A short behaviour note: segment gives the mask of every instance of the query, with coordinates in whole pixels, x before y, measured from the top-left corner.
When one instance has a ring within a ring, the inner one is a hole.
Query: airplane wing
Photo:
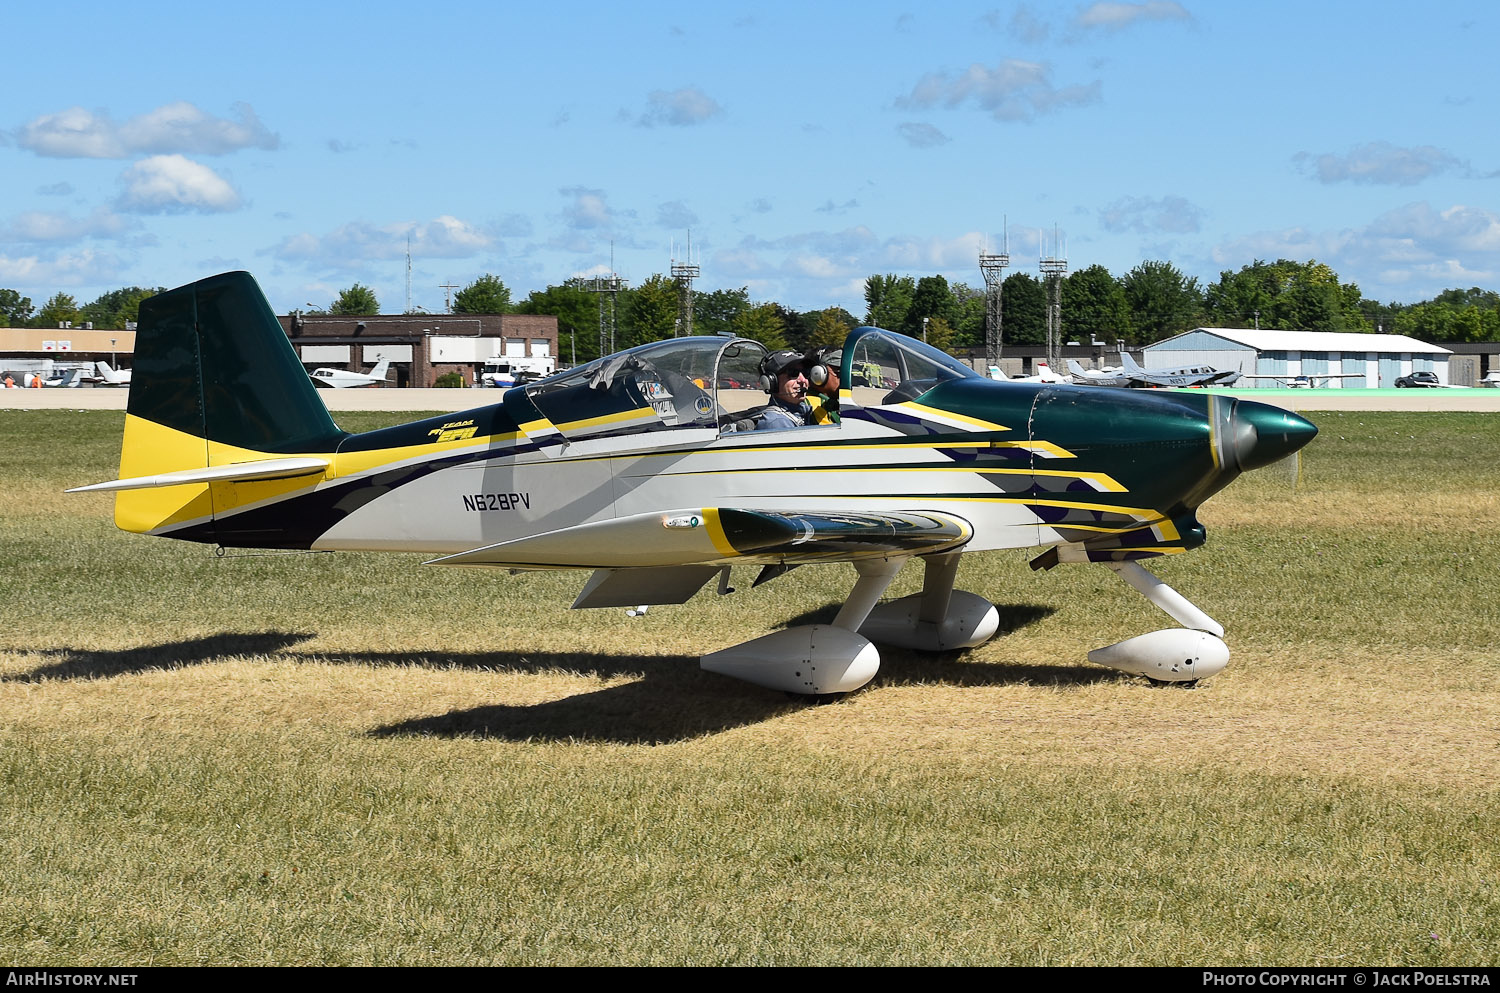
[[[758,562],[793,564],[927,554],[954,549],[968,542],[973,532],[970,523],[952,515],[933,512],[891,513],[700,508],[635,515],[571,527],[494,544],[430,560],[427,564],[544,569],[620,569]]]

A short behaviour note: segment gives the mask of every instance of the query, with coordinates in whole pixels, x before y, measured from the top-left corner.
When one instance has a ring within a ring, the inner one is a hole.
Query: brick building
[[[545,315],[516,315],[427,314],[354,316],[315,314],[295,314],[277,318],[306,368],[329,367],[365,372],[383,358],[391,360],[393,386],[431,388],[439,377],[450,371],[462,374],[466,385],[472,385],[485,363],[507,357],[548,357],[556,361],[558,336],[557,318]]]

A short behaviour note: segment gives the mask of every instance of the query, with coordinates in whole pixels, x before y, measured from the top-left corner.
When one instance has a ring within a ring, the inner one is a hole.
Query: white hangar
[[[1144,347],[1142,365],[1148,370],[1207,364],[1220,369],[1238,369],[1244,376],[1350,375],[1357,378],[1333,379],[1327,384],[1334,388],[1395,387],[1397,378],[1418,371],[1432,371],[1445,386],[1450,382],[1448,349],[1403,335],[1201,327]]]

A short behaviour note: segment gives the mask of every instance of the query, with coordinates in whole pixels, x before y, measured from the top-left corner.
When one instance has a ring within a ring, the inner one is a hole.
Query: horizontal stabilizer
[[[66,491],[70,493],[100,491],[120,491],[195,484],[288,478],[309,475],[322,474],[330,464],[326,459],[311,457],[293,457],[190,469],[110,481],[73,488]]]

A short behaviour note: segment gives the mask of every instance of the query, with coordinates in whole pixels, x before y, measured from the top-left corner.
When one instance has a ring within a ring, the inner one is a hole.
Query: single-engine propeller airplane
[[[319,367],[309,374],[313,384],[320,388],[353,388],[382,386],[388,382],[389,359],[382,359],[367,373],[362,373],[330,367]]]
[[[1139,388],[1175,388],[1217,386],[1227,387],[1233,385],[1242,375],[1237,369],[1220,369],[1207,365],[1185,366],[1172,368],[1144,369],[1126,352],[1122,351],[1120,355],[1123,369],[1122,374],[1126,379],[1129,386]]]
[[[994,382],[913,338],[866,326],[849,332],[836,368],[841,388],[836,422],[786,430],[734,430],[776,384],[760,378],[764,346],[728,337],[669,339],[631,349],[508,391],[495,404],[356,435],[337,429],[250,274],[237,271],[204,279],[142,301],[118,480],[77,489],[116,491],[115,521],[123,530],[234,547],[417,551],[446,566],[592,570],[574,607],[683,603],[717,576],[724,594],[732,565],[760,564],[762,582],[803,563],[850,562],[858,577],[832,624],[803,624],[702,656],[703,668],[799,695],[836,694],[864,686],[879,668],[878,642],[922,650],[956,650],[980,645],[997,632],[999,615],[987,598],[954,588],[963,552],[1044,546],[1032,567],[1095,563],[1112,570],[1180,624],[1088,653],[1093,662],[1166,682],[1192,682],[1228,664],[1222,626],[1140,565],[1140,560],[1193,549],[1206,540],[1195,509],[1243,472],[1277,461],[1311,441],[1317,429],[1298,415],[1264,404],[1214,395],[1103,390],[1070,385]],[[926,566],[922,592],[882,604],[879,600],[902,565],[915,557]],[[812,357],[809,382],[828,382],[831,370]]]

